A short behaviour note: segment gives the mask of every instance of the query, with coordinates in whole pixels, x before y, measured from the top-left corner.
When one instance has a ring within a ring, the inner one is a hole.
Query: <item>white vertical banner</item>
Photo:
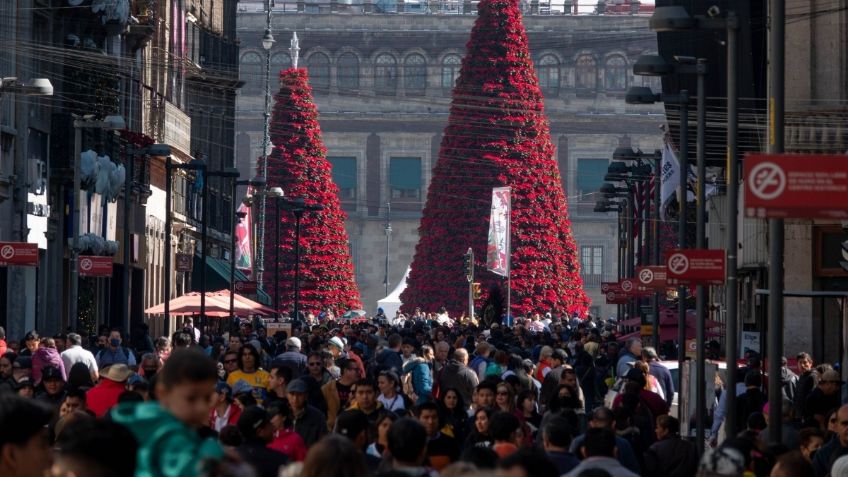
[[[680,173],[678,160],[668,141],[666,141],[662,150],[661,175],[661,217],[666,218],[666,205],[668,201],[676,192],[679,185],[679,175]]]
[[[493,188],[487,251],[487,269],[501,276],[509,276],[510,264],[510,226],[511,204],[511,187],[506,187]]]

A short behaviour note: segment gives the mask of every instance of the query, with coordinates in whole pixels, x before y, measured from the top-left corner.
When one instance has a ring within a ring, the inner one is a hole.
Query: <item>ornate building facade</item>
[[[332,10],[311,12],[294,3],[275,6],[272,13],[272,30],[277,42],[270,51],[272,92],[278,88],[277,72],[291,65],[289,40],[295,31],[300,39],[300,64],[308,67],[329,159],[348,219],[346,223],[357,280],[366,310],[374,311],[377,301],[398,284],[410,263],[418,237],[417,229],[448,113],[453,86],[475,16],[461,14],[446,3],[433,4],[405,13],[375,13],[371,5],[329,4]],[[651,151],[661,146],[664,117],[662,106],[626,106],[623,96],[628,86],[648,84],[657,89],[660,83],[632,75],[632,64],[640,54],[656,53],[656,37],[648,28],[648,16],[625,13],[613,15],[569,15],[528,4],[524,21],[542,90],[580,255],[583,278],[593,302],[592,313],[607,316],[615,312],[600,292],[600,282],[617,279],[617,215],[593,213],[596,197],[615,147],[629,145]],[[236,109],[236,156],[242,177],[250,177],[262,152],[266,52],[261,45],[266,19],[262,3],[240,2],[237,31],[241,40],[240,78],[245,84],[238,94]],[[386,223],[392,230],[387,242]]]

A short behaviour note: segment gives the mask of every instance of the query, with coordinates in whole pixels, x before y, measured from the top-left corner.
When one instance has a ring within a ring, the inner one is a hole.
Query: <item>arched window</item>
[[[359,80],[359,59],[352,53],[344,53],[338,58],[337,65],[337,81],[339,89],[358,89],[360,85]]]
[[[406,57],[404,61],[404,86],[406,95],[424,95],[425,93],[427,78],[426,60],[421,54],[413,54]]]
[[[328,89],[330,84],[330,65],[329,58],[323,53],[317,52],[309,56],[307,63],[308,73],[309,71],[310,82],[314,88]]]
[[[450,92],[453,88],[459,76],[461,65],[461,58],[457,55],[447,55],[442,62],[442,88]]]
[[[276,52],[271,57],[271,81],[272,91],[274,88],[274,84],[275,78],[279,78],[279,73],[292,67],[291,57],[287,53],[281,52]]]
[[[262,57],[257,52],[248,52],[242,55],[239,74],[239,79],[245,83],[242,89],[245,93],[250,93],[260,91],[263,89],[264,80],[263,61]]]
[[[539,80],[539,85],[543,93],[547,96],[553,97],[558,96],[560,85],[560,67],[559,60],[553,55],[545,55],[538,61],[537,72]]]
[[[381,54],[375,58],[374,77],[374,85],[377,92],[385,94],[395,94],[397,86],[397,62],[394,56],[387,54]]]
[[[586,89],[594,91],[596,88],[596,78],[597,76],[595,59],[590,55],[586,54],[579,56],[576,62],[575,73],[576,79],[575,84],[578,89]]]
[[[622,91],[626,89],[627,83],[627,63],[625,58],[619,55],[615,55],[608,58],[605,65],[605,88],[608,90],[615,90]]]

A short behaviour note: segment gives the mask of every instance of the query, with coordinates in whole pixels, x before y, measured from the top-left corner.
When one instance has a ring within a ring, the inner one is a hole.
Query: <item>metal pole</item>
[[[279,269],[280,263],[280,221],[281,217],[280,212],[280,197],[275,197],[275,236],[274,275],[274,299],[273,301],[277,317],[280,317],[280,288],[280,273]]]
[[[234,313],[235,277],[235,271],[236,265],[235,260],[236,254],[235,250],[236,246],[236,229],[238,224],[236,214],[236,197],[238,181],[233,178],[231,190],[231,204],[230,217],[231,223],[230,234],[231,238],[230,243],[230,258],[231,262],[230,271],[230,284],[229,288],[230,294],[229,306],[230,316],[230,327],[231,329],[235,318]]]
[[[131,328],[130,324],[131,307],[130,298],[131,260],[130,255],[131,251],[130,242],[130,205],[132,197],[132,183],[134,172],[135,152],[132,144],[129,144],[127,154],[127,174],[124,185],[123,222],[123,260],[122,313],[122,322],[124,329],[124,333],[130,334]]]
[[[625,225],[625,266],[623,275],[625,278],[630,276],[630,272],[632,268],[633,254],[633,195],[628,193],[626,200]],[[625,306],[625,313],[627,321],[632,318],[631,299],[629,297]]]
[[[696,149],[697,181],[696,234],[696,248],[702,249],[706,248],[705,229],[706,210],[705,205],[705,177],[706,173],[705,142],[705,132],[706,116],[704,82],[704,78],[706,71],[706,59],[698,58],[697,63],[697,144]],[[706,291],[704,285],[698,285],[696,293],[696,447],[699,453],[703,452],[705,440],[706,406],[705,337],[705,313]]]
[[[469,321],[473,319],[474,315],[473,285],[474,277],[474,255],[473,250],[470,246],[467,253],[470,257],[470,261],[471,265],[470,272],[471,274],[467,276],[468,282],[468,297]]]
[[[265,93],[263,114],[264,118],[263,148],[262,153],[262,165],[260,173],[262,179],[267,180],[268,158],[267,152],[269,148],[270,138],[270,107],[271,95],[270,91],[271,59],[271,51],[266,49],[265,82]],[[264,271],[265,222],[266,208],[266,195],[260,194],[259,212],[258,221],[259,225],[258,229],[257,260],[255,261],[257,286],[264,291],[263,277]],[[271,28],[271,10],[270,1],[266,1],[266,28],[269,32]]]
[[[301,219],[304,213],[304,209],[296,208],[294,212],[296,220],[295,235],[295,266],[296,264],[295,272],[294,295],[294,319],[299,321],[299,306],[300,284],[300,228]]]
[[[390,222],[391,204],[389,201],[387,204],[386,222],[385,226],[386,242],[385,265],[384,284],[385,282],[385,296],[388,296],[389,292],[389,268],[390,236],[392,231]]]
[[[626,209],[622,209],[619,205],[618,212],[618,217],[617,252],[617,280],[619,281],[623,278],[625,250],[623,245],[626,243],[626,236],[624,236],[624,229],[622,217],[622,212],[626,213]],[[622,306],[620,303],[616,305],[617,316],[616,317],[619,322],[624,319]]]
[[[727,170],[727,208],[726,215],[728,223],[727,254],[726,309],[727,313],[726,334],[726,367],[727,387],[725,425],[726,435],[735,436],[738,431],[736,427],[736,383],[738,379],[736,361],[739,355],[738,348],[739,325],[737,312],[738,300],[737,268],[738,238],[737,224],[738,208],[738,169],[737,134],[738,124],[737,101],[737,50],[736,41],[738,22],[734,12],[730,11],[727,17],[727,121],[728,125],[727,140],[728,165]]]
[[[166,172],[165,184],[166,192],[165,227],[164,262],[164,288],[163,292],[164,300],[164,328],[166,336],[170,333],[170,322],[169,318],[171,291],[171,224],[172,194],[172,160],[170,154],[166,158],[165,168]]]
[[[654,203],[654,220],[652,229],[653,231],[653,262],[656,266],[661,264],[660,249],[660,220],[662,163],[662,154],[658,149],[655,153],[655,158],[654,195],[653,199]],[[660,296],[659,292],[654,292],[653,303],[653,313],[654,317],[652,335],[654,345],[658,353],[660,348],[659,333],[660,324],[659,315],[659,306]]]
[[[678,189],[678,248],[686,248],[687,191],[688,162],[688,104],[689,96],[687,90],[681,90],[680,95],[680,104],[679,135],[680,139],[679,162],[680,177]],[[683,396],[683,372],[685,359],[686,343],[685,333],[686,329],[686,306],[685,302],[687,291],[685,286],[678,286],[678,373],[679,379],[677,384],[679,396]],[[678,419],[682,425],[687,422],[684,418],[684,407],[681,399],[678,408]]]
[[[208,248],[208,188],[210,176],[206,168],[202,168],[202,173],[204,174],[202,190],[202,202],[201,219],[202,223],[201,232],[201,240],[202,244],[201,255],[201,279],[200,314],[199,318],[201,333],[203,333],[206,325],[206,300],[207,284],[206,280],[207,270],[206,271]]]
[[[80,230],[79,226],[80,220],[80,212],[79,208],[81,181],[80,165],[81,161],[82,137],[81,125],[79,121],[75,120],[73,125],[75,130],[75,155],[73,181],[73,199],[71,220],[72,224],[72,243],[70,269],[71,275],[68,321],[74,331],[79,331],[78,302],[78,283],[79,279],[78,268],[78,250],[79,244],[78,239]]]
[[[769,110],[770,128],[768,152],[772,154],[784,153],[784,62],[785,0],[769,0],[770,13],[769,30]],[[784,317],[783,302],[784,280],[783,267],[784,243],[784,221],[780,219],[769,219],[769,295],[768,304],[769,314],[767,351],[768,355],[768,371],[772,377],[778,377],[782,362]],[[782,436],[780,403],[782,399],[781,380],[772,378],[768,381],[769,413],[769,443],[780,443]]]

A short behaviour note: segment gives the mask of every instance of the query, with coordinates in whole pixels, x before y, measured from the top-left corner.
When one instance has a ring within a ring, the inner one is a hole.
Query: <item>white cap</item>
[[[345,349],[344,348],[344,342],[338,337],[334,337],[329,340],[329,344],[338,348],[341,350]]]

